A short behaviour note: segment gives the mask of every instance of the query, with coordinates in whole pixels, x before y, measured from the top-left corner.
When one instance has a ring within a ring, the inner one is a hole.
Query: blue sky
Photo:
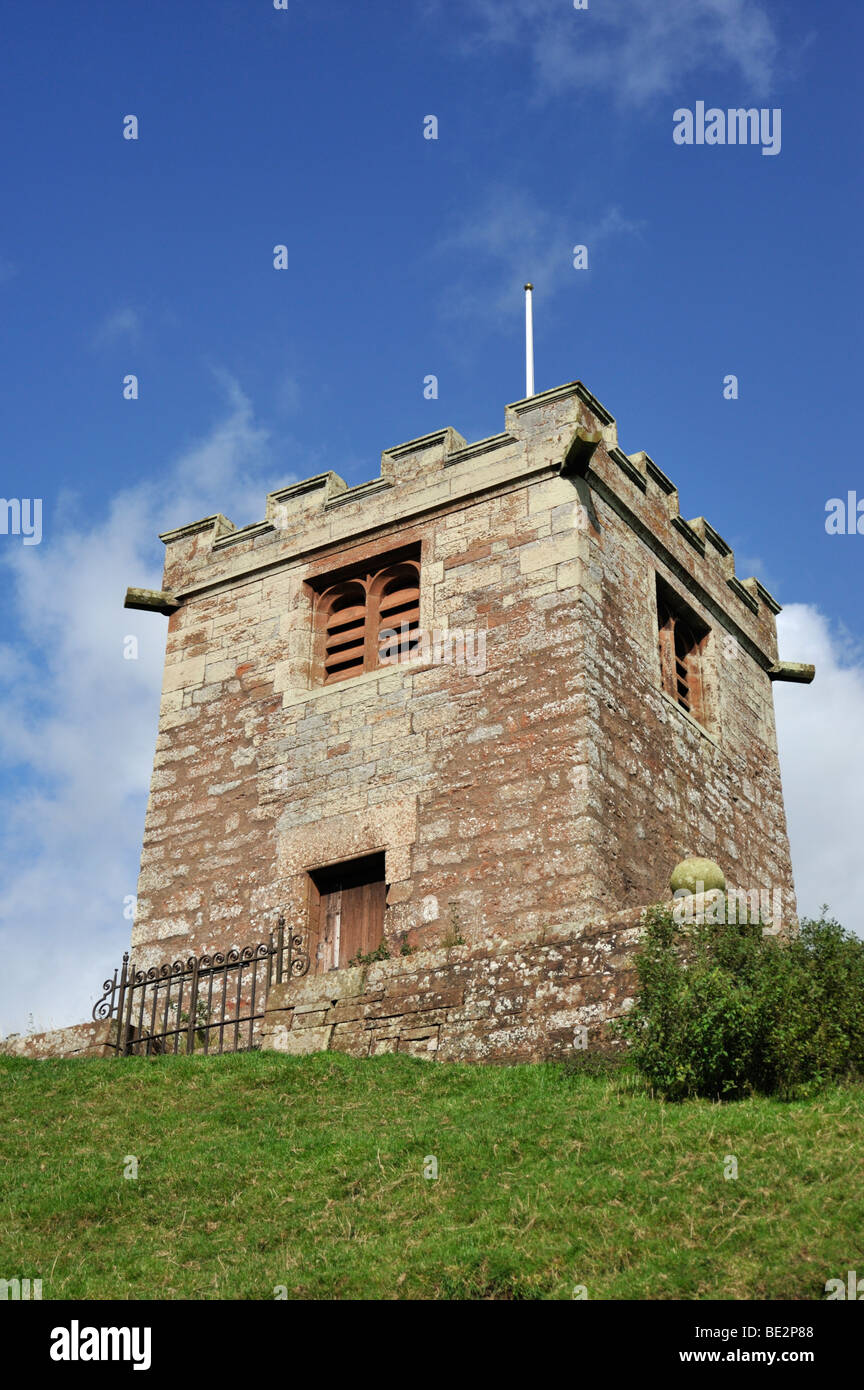
[[[43,498],[43,543],[0,535],[6,597],[0,653],[0,748],[4,762],[0,946],[17,961],[0,986],[0,1029],[76,1019],[129,938],[122,899],[133,892],[154,735],[165,624],[121,609],[126,584],[158,584],[163,550],[155,532],[221,510],[239,524],[262,517],[266,490],[331,467],[353,483],[377,474],[381,450],[450,423],[470,440],[501,430],[505,404],[524,395],[521,284],[534,281],[537,390],[580,377],[616,417],[624,450],[645,449],[677,483],[685,516],[704,514],[737,551],[739,576],[755,573],[783,603],[783,656],[821,662],[814,687],[777,690],[780,739],[799,891],[807,911],[826,898],[848,919],[857,898],[853,870],[862,826],[860,729],[864,711],[861,593],[864,536],[825,534],[825,502],[864,485],[857,449],[861,398],[861,164],[857,103],[863,20],[852,0],[821,7],[795,0],[592,0],[579,12],[566,0],[457,0],[304,4],[100,4],[15,7],[4,19],[1,246],[3,496]],[[756,147],[675,145],[672,112],[697,105],[781,109],[782,150],[772,158]],[[122,661],[124,635],[141,640],[139,661]],[[139,400],[122,399],[123,376],[139,376]],[[587,244],[589,269],[572,268],[573,245]],[[126,114],[139,117],[138,141],[121,138]],[[289,270],[273,270],[274,245],[288,246]],[[739,377],[739,399],[723,399],[725,375]],[[439,399],[423,399],[426,375],[438,376]],[[438,140],[422,138],[428,114],[438,117]]]

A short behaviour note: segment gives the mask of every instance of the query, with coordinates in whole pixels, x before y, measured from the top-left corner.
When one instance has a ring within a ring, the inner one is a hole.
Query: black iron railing
[[[95,1021],[117,1018],[116,1048],[120,1055],[186,1054],[251,1050],[256,1046],[270,985],[308,973],[310,961],[301,936],[285,931],[284,919],[280,917],[276,935],[270,934],[268,941],[161,964],[147,969],[136,969],[126,952],[121,966],[103,986],[104,992],[91,1013]]]

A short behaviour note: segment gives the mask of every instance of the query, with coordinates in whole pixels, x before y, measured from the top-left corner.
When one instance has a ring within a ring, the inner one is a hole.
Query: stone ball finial
[[[695,857],[686,859],[677,864],[672,873],[669,881],[673,894],[680,891],[692,894],[725,889],[725,877],[719,865],[708,859]]]

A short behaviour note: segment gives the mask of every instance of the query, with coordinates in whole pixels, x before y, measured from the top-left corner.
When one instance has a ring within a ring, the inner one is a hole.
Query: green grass
[[[292,1298],[571,1298],[574,1285],[585,1284],[590,1299],[819,1299],[826,1280],[864,1267],[864,1186],[862,1175],[864,1088],[835,1089],[809,1101],[665,1104],[649,1097],[633,1077],[573,1077],[558,1065],[497,1067],[442,1065],[392,1055],[360,1062],[333,1053],[298,1059],[255,1053],[223,1057],[36,1062],[0,1057],[0,1277],[43,1278],[43,1298],[270,1298],[281,1284]],[[122,1176],[127,1154],[140,1160],[137,1182]],[[738,1158],[739,1179],[723,1179],[725,1156]],[[438,1159],[439,1179],[423,1178],[425,1156]]]

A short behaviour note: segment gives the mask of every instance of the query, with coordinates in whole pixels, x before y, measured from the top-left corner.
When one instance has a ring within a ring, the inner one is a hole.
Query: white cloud
[[[93,335],[92,346],[97,349],[112,346],[123,341],[133,345],[139,341],[141,327],[140,316],[133,308],[126,306],[115,310],[105,316],[97,327]]]
[[[775,682],[774,690],[783,783],[800,915],[814,916],[825,901],[835,916],[849,929],[864,937],[864,904],[858,879],[864,824],[864,670],[860,652],[813,606],[793,603],[778,616],[780,650],[783,660],[811,662],[816,666],[816,678],[810,687]]]
[[[510,317],[521,303],[524,282],[532,281],[537,302],[560,290],[567,281],[575,285],[596,267],[604,245],[611,237],[640,235],[644,223],[625,217],[615,205],[600,214],[546,208],[524,190],[501,186],[491,189],[476,209],[469,210],[435,250],[458,261],[462,254],[472,270],[456,274],[440,304],[443,317],[481,322],[492,312],[498,318]],[[577,244],[588,247],[588,270],[574,270],[572,250]]]
[[[588,10],[575,11],[569,0],[440,0],[426,9],[430,15],[453,15],[462,51],[468,55],[488,47],[509,47],[529,56],[538,96],[545,98],[567,92],[586,94],[606,89],[623,105],[640,106],[658,96],[678,91],[695,73],[729,73],[745,84],[753,98],[770,92],[778,59],[778,41],[766,6],[757,0],[614,0],[614,4],[591,0]]]
[[[42,545],[3,547],[7,610],[16,612],[22,640],[0,647],[0,757],[9,771],[3,791],[0,848],[0,947],[4,968],[0,984],[0,1032],[23,1031],[31,1011],[38,1027],[76,1022],[86,1017],[103,979],[127,948],[131,924],[123,918],[123,897],[135,893],[144,813],[155,740],[165,636],[165,619],[122,609],[126,585],[161,587],[161,549],[158,532],[220,510],[239,524],[262,517],[265,492],[292,479],[274,475],[267,431],[256,424],[250,403],[232,378],[219,378],[228,403],[223,416],[206,437],[191,443],[157,481],[118,492],[101,518],[89,520],[69,496],[46,508]],[[139,660],[123,660],[123,640],[128,634],[138,637]]]
[[[278,382],[275,395],[275,404],[280,413],[284,415],[295,415],[300,409],[302,398],[300,384],[296,377],[289,373],[285,373]]]

